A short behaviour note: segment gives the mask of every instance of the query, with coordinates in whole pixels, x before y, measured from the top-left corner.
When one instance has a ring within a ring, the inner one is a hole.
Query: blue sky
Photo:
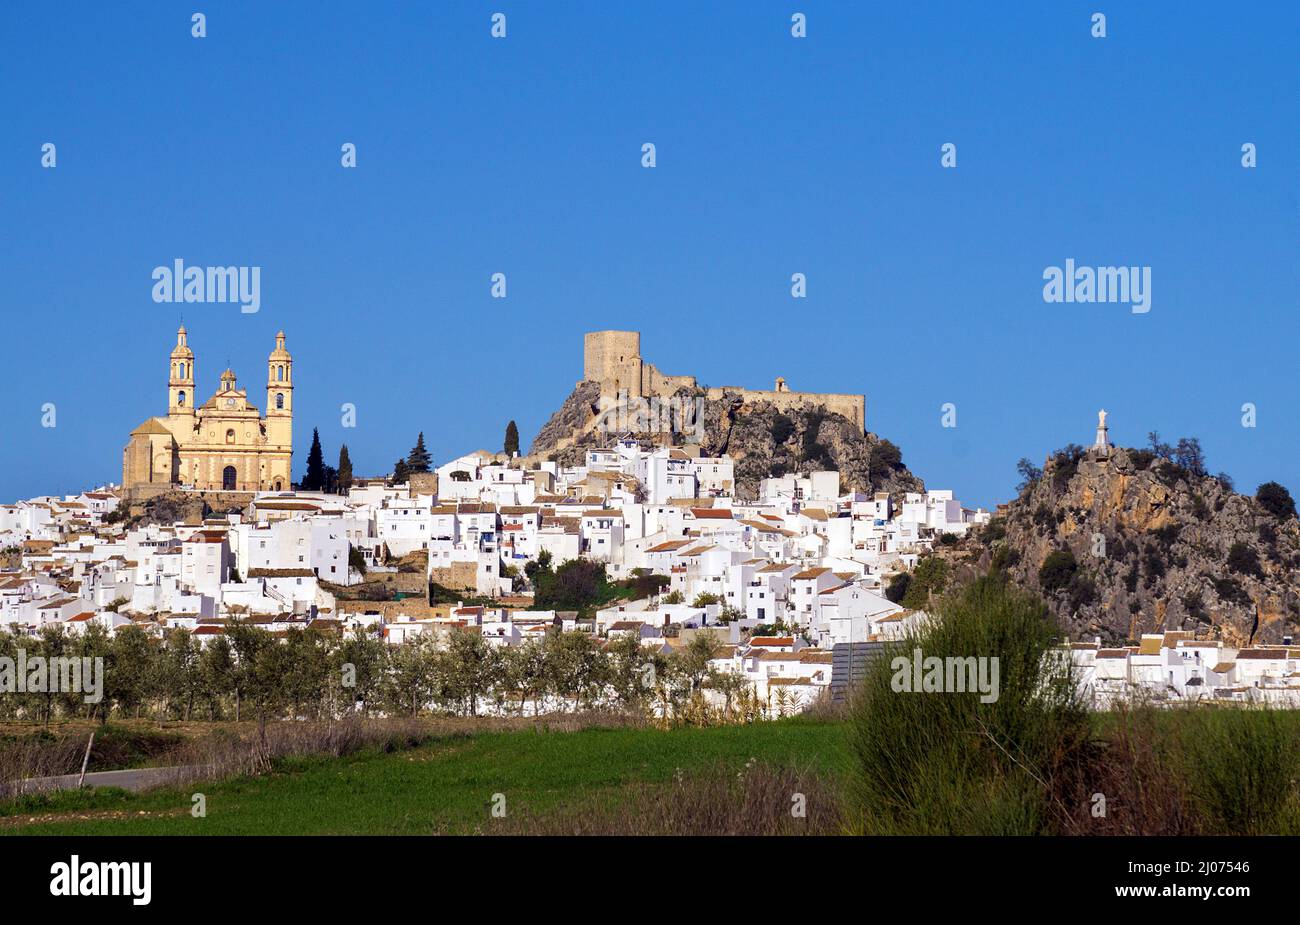
[[[1212,470],[1227,470],[1244,490],[1273,478],[1300,492],[1300,422],[1296,421],[1300,219],[1300,3],[1135,3],[554,2],[29,4],[6,8],[0,72],[0,171],[7,244],[0,251],[6,387],[0,401],[0,501],[120,479],[121,449],[135,424],[166,409],[166,366],[180,312],[149,297],[157,264],[261,266],[262,310],[191,304],[184,313],[205,399],[228,363],[262,405],[265,360],[281,327],[295,356],[297,474],[315,425],[331,461],[346,441],[359,475],[385,472],[423,430],[436,459],[500,445],[506,421],[517,419],[525,446],[581,375],[581,333],[598,328],[641,329],[644,355],[667,373],[694,373],[703,384],[766,387],[780,374],[796,389],[866,393],[868,427],[899,444],[913,472],[975,505],[1011,496],[1017,459],[1091,439],[1097,408],[1106,407],[1117,443],[1144,444],[1146,432],[1200,437]],[[1152,266],[1152,311],[1134,315],[1125,304],[1045,304],[1042,271],[1069,258],[1080,264]],[[791,273],[808,274],[808,299],[790,299]],[[507,13],[508,38],[490,38],[490,14]],[[808,14],[808,38],[790,37],[792,11]],[[190,37],[190,13],[207,12],[207,38]],[[507,273],[508,298],[490,298],[492,273]],[[1107,13],[1107,38],[1090,37],[1092,11]],[[958,168],[940,168],[942,143],[957,144]],[[357,169],[339,166],[342,143],[357,144]],[[657,145],[658,167],[640,167],[642,143]],[[57,168],[41,169],[43,143],[57,144]],[[1244,142],[1258,146],[1258,168],[1240,166]],[[357,405],[358,427],[341,427],[342,403]],[[1244,402],[1257,404],[1258,427],[1240,426]],[[943,403],[957,405],[957,428],[941,427]],[[56,404],[57,427],[40,426],[44,403]]]

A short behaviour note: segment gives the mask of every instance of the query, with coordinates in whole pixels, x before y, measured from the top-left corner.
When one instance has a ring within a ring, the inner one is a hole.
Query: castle
[[[632,331],[596,331],[584,335],[584,380],[598,382],[603,396],[617,397],[623,394],[635,398],[669,397],[682,388],[698,388],[695,376],[667,376],[641,358],[640,351],[640,333]],[[748,401],[766,401],[783,410],[819,406],[846,417],[865,431],[865,395],[795,392],[789,390],[784,378],[778,377],[772,390],[757,390],[728,386],[707,388],[704,393],[709,400],[738,395]]]
[[[288,489],[291,485],[293,366],[283,330],[276,335],[276,345],[268,360],[267,409],[264,417],[248,399],[247,390],[237,387],[236,376],[229,368],[221,376],[218,391],[201,406],[196,401],[194,353],[188,345],[186,328],[181,326],[170,359],[168,415],[149,418],[133,431],[123,454],[123,485],[128,491],[182,485],[205,490],[251,491]]]

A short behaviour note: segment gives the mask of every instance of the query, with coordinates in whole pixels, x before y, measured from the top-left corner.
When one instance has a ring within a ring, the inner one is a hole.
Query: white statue
[[[1098,426],[1094,446],[1105,455],[1108,455],[1110,446],[1106,421],[1107,417],[1107,412],[1103,409],[1098,412]]]

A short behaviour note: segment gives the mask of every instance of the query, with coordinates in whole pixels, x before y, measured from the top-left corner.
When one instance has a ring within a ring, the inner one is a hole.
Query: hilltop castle
[[[188,345],[186,328],[180,327],[170,359],[168,415],[149,418],[133,431],[123,453],[123,486],[128,489],[182,485],[207,490],[255,491],[287,489],[291,486],[293,361],[285,346],[285,332],[276,334],[276,345],[268,360],[267,409],[264,418],[249,401],[246,389],[238,388],[235,373],[228,368],[221,376],[218,391],[201,406],[196,402],[194,353]]]
[[[681,388],[698,388],[695,376],[667,376],[641,358],[640,351],[640,333],[631,331],[596,331],[584,335],[584,380],[598,382],[603,396],[617,397],[625,392],[628,397],[645,398],[655,397],[668,398]],[[791,392],[784,378],[778,377],[772,390],[757,390],[728,386],[706,388],[705,393],[708,399],[720,399],[728,395],[738,395],[746,400],[768,402],[783,410],[816,406],[844,416],[865,430],[865,396],[852,394]]]

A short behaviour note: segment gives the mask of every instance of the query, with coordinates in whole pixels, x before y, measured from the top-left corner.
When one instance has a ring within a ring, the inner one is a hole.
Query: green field
[[[848,763],[844,723],[800,718],[749,725],[696,728],[595,728],[564,732],[513,731],[437,737],[413,749],[386,753],[370,748],[342,758],[290,758],[277,761],[273,773],[135,794],[106,789],[26,798],[21,804],[0,809],[0,834],[462,834],[510,830],[523,817],[593,811],[615,812],[632,795],[670,784],[682,774],[705,772],[732,776],[752,761],[760,765],[807,772],[832,780],[840,777]],[[192,793],[206,796],[206,818],[193,818],[190,812]],[[505,795],[506,820],[494,818],[490,812],[494,793]]]

